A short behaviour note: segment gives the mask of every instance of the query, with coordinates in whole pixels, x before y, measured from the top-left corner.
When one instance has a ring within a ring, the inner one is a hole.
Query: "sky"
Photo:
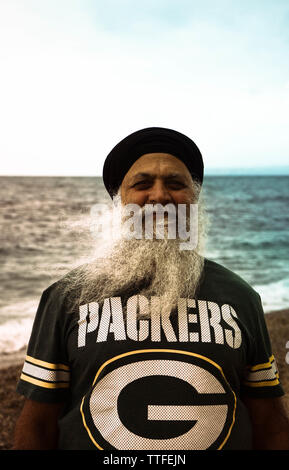
[[[128,134],[144,127],[157,126],[172,128],[184,133],[194,140],[203,154],[206,172],[228,168],[256,168],[270,171],[286,165],[289,174],[289,0],[105,0],[0,0],[0,175],[44,175],[101,176],[104,159],[111,149]]]

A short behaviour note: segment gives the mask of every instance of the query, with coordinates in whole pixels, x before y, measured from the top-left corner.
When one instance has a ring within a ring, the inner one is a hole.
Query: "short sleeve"
[[[20,378],[16,388],[17,392],[31,399],[42,402],[61,402],[66,400],[69,392],[70,372],[64,341],[64,329],[63,312],[60,292],[56,287],[56,282],[43,292],[39,304],[34,321],[27,349],[27,353]]]
[[[256,299],[254,302],[254,311],[253,309],[251,320],[253,320],[251,324],[252,325],[253,353],[250,359],[250,364],[248,364],[242,386],[242,393],[249,396],[256,397],[276,397],[284,395],[284,392],[280,380],[275,357],[272,352],[270,339],[265,320],[261,299],[258,293],[256,293]]]

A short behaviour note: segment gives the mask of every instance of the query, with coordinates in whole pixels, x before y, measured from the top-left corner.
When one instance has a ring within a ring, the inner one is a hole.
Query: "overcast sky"
[[[101,175],[103,163],[106,155],[117,142],[131,132],[147,126],[159,126],[170,127],[185,133],[195,141],[203,154],[206,168],[289,165],[289,0],[283,0],[63,0],[0,0],[0,175]]]

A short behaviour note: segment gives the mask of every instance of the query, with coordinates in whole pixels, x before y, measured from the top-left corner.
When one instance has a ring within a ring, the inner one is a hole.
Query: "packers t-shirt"
[[[21,376],[17,388],[18,392],[33,400],[44,402],[65,402],[64,410],[59,422],[59,449],[182,450],[227,449],[251,449],[251,424],[247,410],[242,400],[243,396],[262,397],[277,397],[283,394],[264,318],[260,295],[234,272],[206,258],[200,289],[194,298],[179,298],[177,309],[173,312],[163,311],[161,297],[155,296],[148,298],[135,292],[108,298],[99,304],[95,299],[72,310],[68,308],[69,300],[66,295],[62,295],[61,281],[56,282],[43,292],[35,319]]]

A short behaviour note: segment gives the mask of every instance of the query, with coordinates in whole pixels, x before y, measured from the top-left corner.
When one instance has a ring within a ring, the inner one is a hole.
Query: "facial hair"
[[[103,228],[102,238],[97,240],[97,244],[89,261],[79,269],[72,271],[66,278],[66,285],[70,293],[77,292],[77,303],[82,304],[96,301],[102,303],[106,298],[117,297],[128,297],[134,295],[142,295],[149,299],[153,296],[161,297],[162,309],[171,312],[175,311],[180,297],[187,298],[196,298],[202,277],[204,265],[204,257],[202,253],[205,245],[206,217],[203,202],[200,195],[200,186],[194,182],[195,194],[199,194],[198,205],[198,241],[196,249],[180,250],[180,238],[172,239],[165,237],[161,239],[128,239],[121,234],[116,240],[111,235],[111,228]],[[109,213],[103,214],[103,220],[108,221],[113,209],[113,216],[121,218],[122,206],[119,195],[114,201],[114,207],[109,209]]]

